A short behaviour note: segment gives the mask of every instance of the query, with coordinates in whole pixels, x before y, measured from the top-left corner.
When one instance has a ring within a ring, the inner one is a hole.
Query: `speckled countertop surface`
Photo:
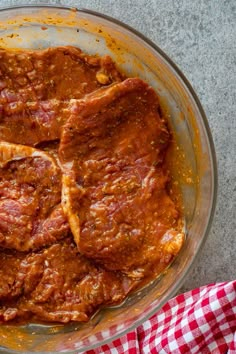
[[[130,25],[151,39],[166,52],[184,73],[196,91],[206,112],[215,144],[218,163],[219,185],[217,208],[212,228],[207,241],[194,267],[186,279],[182,291],[209,283],[230,280],[235,278],[236,255],[236,4],[235,0],[216,0],[212,1],[198,0],[120,0],[59,1],[32,1],[0,0],[0,7],[12,5],[31,4],[37,3],[42,4],[46,3],[86,8],[101,12],[116,18]]]

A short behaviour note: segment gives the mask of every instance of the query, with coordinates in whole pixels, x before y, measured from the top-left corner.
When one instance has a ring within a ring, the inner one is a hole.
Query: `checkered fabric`
[[[135,330],[112,342],[96,349],[83,352],[87,354],[142,354],[146,353],[171,354],[193,353],[202,354],[236,354],[236,280],[234,281],[208,285],[177,296],[166,303],[162,309],[155,315],[145,322]]]

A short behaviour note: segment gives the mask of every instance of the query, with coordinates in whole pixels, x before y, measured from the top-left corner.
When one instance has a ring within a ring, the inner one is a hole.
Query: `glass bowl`
[[[202,246],[209,232],[214,212],[216,200],[217,176],[216,161],[213,143],[206,117],[199,101],[194,91],[182,73],[163,51],[144,36],[123,23],[104,15],[92,11],[48,6],[23,6],[4,9],[0,11],[0,47],[41,48],[62,45],[74,45],[91,54],[108,54],[117,62],[119,67],[129,76],[138,76],[145,80],[154,87],[169,118],[169,122],[176,137],[177,147],[173,153],[172,161],[181,160],[181,166],[173,169],[173,179],[180,182],[183,199],[186,234],[186,241],[180,253],[168,269],[160,277],[144,288],[132,294],[121,305],[104,309],[99,312],[86,324],[49,325],[31,324],[19,326],[15,325],[0,325],[0,352],[7,353],[56,353],[63,352],[76,353],[90,349],[112,340],[126,333],[142,323],[161,308],[167,300],[175,294],[182,284]]]

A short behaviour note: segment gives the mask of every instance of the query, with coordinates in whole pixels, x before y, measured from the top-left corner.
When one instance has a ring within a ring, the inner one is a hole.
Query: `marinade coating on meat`
[[[10,252],[6,250],[0,250],[0,303],[2,299],[6,299],[10,300],[21,294],[22,282],[23,284],[21,277],[17,276],[21,263],[26,254],[13,251]]]
[[[52,99],[45,101],[23,102],[19,100],[17,101],[8,103],[0,104],[0,141],[5,141],[17,144],[22,144],[30,146],[35,146],[40,143],[55,140],[60,138],[62,124],[64,124],[69,114],[68,105],[69,107],[69,101],[61,101],[57,99]]]
[[[0,49],[0,140],[34,146],[38,143],[59,138],[62,124],[65,122],[67,115],[67,101],[71,99],[79,99],[83,97],[87,94],[103,86],[117,81],[121,81],[123,77],[117,69],[114,63],[109,56],[100,57],[87,55],[78,48],[66,46],[64,47],[49,48],[44,50],[24,50]]]
[[[46,153],[30,147],[1,142],[0,145],[0,247],[18,250],[19,251],[27,251],[40,248],[50,244],[66,236],[69,231],[69,226],[61,205],[61,172],[52,157]]]
[[[23,102],[42,101],[54,98],[61,100],[73,98],[80,98],[105,84],[110,84],[113,82],[120,81],[123,77],[119,72],[111,58],[108,56],[101,57],[88,55],[84,53],[78,48],[70,46],[54,47],[41,50],[26,50],[0,49],[0,61],[1,79],[0,83],[1,93],[1,103],[16,101],[14,95],[20,95],[15,97],[21,97]],[[100,79],[102,74],[108,78],[106,82]]]
[[[167,192],[168,174],[164,166],[166,151],[172,139],[165,120],[162,115],[157,95],[147,84],[138,78],[127,79],[119,72],[111,58],[87,55],[77,48],[68,46],[38,50],[26,50],[0,49],[0,323],[13,320],[57,322],[86,321],[102,306],[120,303],[130,291],[162,272],[181,248],[184,238],[179,212]]]
[[[19,258],[14,259],[14,255],[8,255],[0,252],[0,265],[4,264],[5,280],[2,291],[2,282],[0,278],[0,322],[5,322],[18,317],[34,317],[34,320],[41,320],[54,322],[87,321],[100,305],[105,304],[114,304],[124,299],[127,294],[136,283],[121,274],[107,271],[95,266],[87,259],[79,254],[76,245],[69,239],[65,239],[65,242],[57,243],[37,253],[33,253],[23,256],[21,253]],[[12,273],[11,266],[15,268]]]
[[[173,202],[167,194],[166,187],[168,176],[163,167],[165,152],[170,140],[169,132],[165,121],[161,115],[158,98],[154,90],[141,80],[134,78],[112,85],[86,97],[82,100],[74,102],[71,108],[71,116],[64,125],[59,150],[59,158],[63,168],[62,191],[62,203],[64,211],[67,215],[74,238],[81,253],[99,262],[109,270],[121,270],[131,277],[141,278],[150,271],[156,273],[154,269],[163,270],[180,249],[183,242],[183,234],[178,227],[179,215]]]

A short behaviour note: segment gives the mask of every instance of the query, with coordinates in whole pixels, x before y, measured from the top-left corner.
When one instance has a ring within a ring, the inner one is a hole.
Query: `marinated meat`
[[[166,187],[168,176],[163,167],[165,152],[170,140],[166,122],[160,114],[160,107],[158,98],[153,89],[139,79],[128,79],[120,83],[115,84],[79,101],[75,101],[71,111],[71,116],[64,125],[59,152],[59,156],[64,173],[62,185],[63,191],[62,203],[64,211],[67,215],[75,240],[81,253],[95,260],[110,270],[121,270],[133,277],[142,278],[150,269],[154,272],[153,264],[160,272],[178,252],[183,242],[183,235],[178,226],[179,215],[173,202],[167,194]],[[176,247],[168,247],[173,243]]]
[[[69,102],[66,102],[55,99],[45,101],[23,102],[19,100],[16,102],[4,103],[1,108],[1,103],[0,106],[0,140],[18,144],[23,144],[31,146],[35,146],[40,143],[55,140],[60,138],[61,131],[61,127],[65,122],[69,114],[69,110],[68,108]]]
[[[11,252],[4,250],[0,250],[0,303],[2,299],[8,299],[8,300],[20,295],[22,287],[23,281],[22,277],[17,276],[20,268],[21,263],[25,256],[23,253],[15,252]]]
[[[21,97],[23,102],[42,101],[54,98],[61,100],[73,98],[80,98],[105,84],[109,84],[116,81],[120,81],[123,77],[116,68],[110,57],[106,56],[102,57],[86,55],[78,48],[67,46],[63,47],[48,48],[44,50],[9,50],[0,49],[0,56],[1,84],[1,103],[16,101],[16,97]]]
[[[165,156],[172,139],[169,129],[161,111],[158,98],[153,89],[141,80],[136,78],[126,80],[109,57],[90,56],[73,47],[59,47],[42,50],[18,50],[0,49],[0,322],[17,321],[38,321],[53,322],[86,321],[101,307],[120,303],[132,290],[145,284],[163,271],[180,249],[184,239],[182,228],[182,217],[168,193],[169,176]]]
[[[33,249],[37,249],[52,243],[66,236],[69,230],[69,226],[61,206],[61,173],[54,160],[46,153],[27,146],[18,145],[7,143],[0,143],[0,247],[15,249],[21,251],[27,251]]]
[[[0,321],[9,321],[16,317],[24,315],[24,317],[33,315],[34,319],[41,320],[61,322],[78,321],[87,321],[90,315],[102,304],[116,303],[122,300],[135,284],[135,282],[120,274],[106,271],[95,266],[87,259],[79,254],[76,245],[67,238],[63,243],[58,243],[38,253],[33,253],[17,259],[16,261],[14,255],[8,255],[0,253],[0,265],[4,264],[8,284],[3,282],[5,291],[0,293]],[[1,299],[7,296],[7,299],[1,307]],[[14,273],[10,270],[12,264],[14,267]],[[16,297],[14,304],[11,298]]]
[[[66,121],[66,102],[72,98],[78,99],[102,86],[107,85],[113,82],[120,81],[123,77],[116,68],[110,57],[106,56],[101,58],[96,56],[90,56],[83,53],[79,48],[69,47],[50,48],[43,50],[0,50],[0,140],[16,143],[24,144],[33,146],[42,141],[56,139],[60,137],[60,131],[61,125]]]

